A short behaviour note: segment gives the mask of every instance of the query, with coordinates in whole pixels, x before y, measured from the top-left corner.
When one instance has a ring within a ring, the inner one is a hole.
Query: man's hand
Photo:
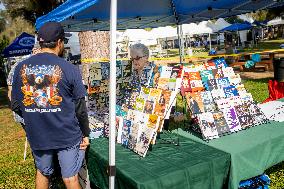
[[[90,143],[89,142],[89,138],[88,137],[84,137],[81,142],[80,147],[81,150],[86,150],[86,149]]]

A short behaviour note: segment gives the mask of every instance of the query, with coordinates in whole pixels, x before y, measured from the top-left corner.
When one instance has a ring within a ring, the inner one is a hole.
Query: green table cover
[[[175,130],[174,132],[193,140],[207,145],[228,153],[231,155],[231,163],[228,187],[230,189],[237,189],[241,180],[245,180],[258,175],[262,174],[265,170],[274,165],[283,161],[284,161],[284,123],[276,122],[272,121],[272,122],[258,126],[216,139],[214,139],[208,142],[203,141],[200,137],[193,134],[195,133],[186,132],[180,129]]]
[[[221,189],[227,180],[230,164],[230,155],[226,153],[211,147],[184,137],[179,136],[179,146],[172,144],[166,144],[166,141],[171,141],[170,138],[177,138],[177,135],[173,134],[161,134],[161,138],[155,146],[154,144],[152,151],[148,151],[146,158],[141,158],[136,154],[128,149],[124,148],[120,145],[116,145],[116,166],[117,170],[116,181],[116,188],[143,189],[190,189]],[[108,176],[106,171],[108,164],[108,139],[103,138],[92,140],[88,157],[88,169],[91,183],[92,183],[102,189],[108,188]]]

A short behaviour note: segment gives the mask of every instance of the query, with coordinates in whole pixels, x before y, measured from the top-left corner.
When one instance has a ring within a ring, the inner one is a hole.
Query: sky
[[[0,4],[0,10],[3,10],[4,8],[3,4],[1,2]]]

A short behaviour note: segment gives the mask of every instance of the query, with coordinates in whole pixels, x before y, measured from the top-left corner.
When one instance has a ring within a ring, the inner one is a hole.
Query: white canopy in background
[[[271,26],[274,25],[279,25],[284,24],[284,20],[280,17],[278,17],[268,22],[267,25]]]
[[[156,39],[163,38],[177,37],[178,36],[177,33],[177,29],[173,27],[169,26],[165,26],[167,27],[161,27],[155,28],[150,31],[150,35],[156,38]]]

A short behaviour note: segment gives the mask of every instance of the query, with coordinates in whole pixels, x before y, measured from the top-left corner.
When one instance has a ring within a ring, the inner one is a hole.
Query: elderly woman
[[[143,44],[139,43],[138,43],[131,46],[130,47],[130,59],[132,62],[133,75],[132,82],[135,86],[143,86],[147,87],[149,86],[153,86],[154,82],[154,78],[158,77],[157,72],[158,74],[158,67],[148,61],[149,57],[149,51],[148,47]]]

